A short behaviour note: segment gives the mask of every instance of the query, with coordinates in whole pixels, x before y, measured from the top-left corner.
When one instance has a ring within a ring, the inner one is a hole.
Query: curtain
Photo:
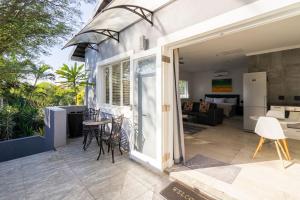
[[[173,119],[174,124],[173,131],[174,139],[173,143],[174,145],[173,150],[174,148],[173,155],[175,164],[181,163],[181,162],[185,163],[185,158],[184,137],[183,125],[182,116],[181,101],[178,90],[179,76],[179,49],[175,49],[173,52],[173,56],[174,86],[174,107],[173,114],[174,112]]]

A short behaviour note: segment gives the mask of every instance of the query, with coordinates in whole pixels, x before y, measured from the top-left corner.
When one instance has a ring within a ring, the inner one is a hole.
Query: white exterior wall
[[[120,43],[113,40],[108,40],[102,43],[99,47],[99,53],[89,48],[86,53],[86,69],[90,71],[90,81],[95,82],[96,76],[95,70],[97,63],[108,58],[133,50],[138,53],[139,49],[139,43],[141,35],[145,35],[149,42],[149,49],[153,48],[157,46],[157,42],[159,38],[184,28],[195,24],[213,17],[256,1],[257,0],[222,0],[222,4],[219,0],[209,0],[211,1],[203,0],[177,0],[154,13],[153,21],[154,25],[152,26],[144,20],[137,23],[120,33]],[[87,105],[92,106],[96,106],[96,93],[92,87],[89,87],[86,98]]]
[[[226,31],[225,28],[234,29],[233,24],[241,25],[254,21],[259,15],[262,19],[265,13],[269,14],[277,10],[299,2],[295,0],[282,1],[278,0],[273,1],[269,0],[222,0],[221,4],[219,0],[213,0],[207,1],[203,0],[199,1],[191,0],[178,0],[154,13],[154,26],[151,26],[143,20],[131,26],[120,34],[120,44],[112,40],[108,40],[104,42],[98,47],[99,53],[91,49],[87,49],[86,54],[86,66],[90,73],[90,80],[97,83],[97,91],[93,88],[88,88],[87,101],[88,106],[94,106],[105,107],[106,112],[112,113],[123,112],[123,108],[101,104],[101,95],[103,90],[101,84],[101,71],[96,66],[113,57],[121,54],[125,52],[133,51],[133,55],[140,52],[139,47],[139,42],[140,36],[145,35],[149,42],[150,49],[159,45],[158,56],[160,52],[171,57],[172,63],[172,48],[176,48],[179,44],[196,39],[201,41],[209,38],[208,33],[220,37],[220,31]],[[172,164],[172,140],[173,122],[167,119],[172,119],[172,90],[173,86],[172,77],[172,69],[168,63],[162,63],[160,58],[158,58],[159,77],[162,84],[157,86],[161,91],[158,102],[160,106],[165,105],[170,105],[170,112],[160,113],[162,138],[161,144],[163,153],[162,157],[167,160],[163,161],[161,169]],[[258,2],[257,4],[246,6],[240,9],[236,9],[253,2]],[[98,105],[95,103],[98,99]],[[132,56],[127,57],[132,59]]]

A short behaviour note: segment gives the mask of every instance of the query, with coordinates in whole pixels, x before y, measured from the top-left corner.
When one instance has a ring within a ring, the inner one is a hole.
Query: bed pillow
[[[220,103],[224,103],[224,98],[214,98],[214,103],[218,103],[216,104]]]
[[[184,103],[184,105],[183,110],[186,111],[192,111],[193,107],[193,102],[192,101],[188,101]]]
[[[205,97],[205,101],[211,103],[215,102],[214,101],[214,99],[209,97]]]
[[[237,104],[237,98],[226,98],[225,101],[225,103],[231,103],[235,105]]]

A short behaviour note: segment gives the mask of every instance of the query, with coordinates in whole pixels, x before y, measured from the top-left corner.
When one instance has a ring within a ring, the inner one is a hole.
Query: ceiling
[[[199,43],[184,47],[179,50],[181,60],[185,63],[180,65],[181,70],[192,72],[197,71],[206,71],[210,70],[221,71],[229,68],[243,66],[247,65],[247,55],[252,54],[258,54],[258,52],[291,46],[295,46],[300,45],[300,16],[290,18],[282,21],[276,22],[233,34],[227,35],[217,39],[210,40],[205,42]]]

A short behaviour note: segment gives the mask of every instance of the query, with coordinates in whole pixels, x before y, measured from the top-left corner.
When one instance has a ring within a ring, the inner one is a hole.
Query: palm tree
[[[69,66],[65,64],[58,70],[56,72],[63,81],[60,81],[61,84],[72,89],[74,93],[74,101],[76,105],[77,103],[77,96],[81,87],[88,85],[90,85],[87,81],[87,76],[84,70],[84,64],[78,66],[76,62],[73,66],[69,67]]]
[[[39,66],[35,65],[31,65],[29,71],[29,73],[33,75],[34,81],[32,88],[32,93],[31,91],[30,100],[32,96],[34,91],[35,91],[37,83],[39,80],[43,80],[47,79],[51,80],[55,80],[55,74],[51,73],[51,71],[49,71],[53,68],[51,66],[44,64],[43,64]]]

